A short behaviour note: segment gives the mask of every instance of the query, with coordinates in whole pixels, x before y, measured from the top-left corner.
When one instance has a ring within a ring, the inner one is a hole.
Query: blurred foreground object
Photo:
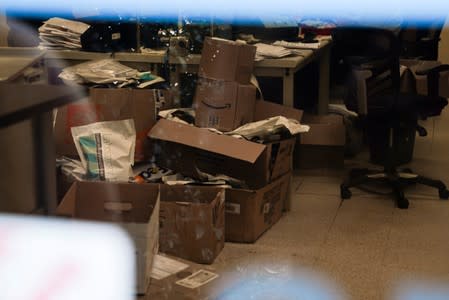
[[[134,252],[132,244],[124,232],[115,226],[89,222],[79,222],[37,217],[21,217],[12,215],[0,214],[0,299],[62,299],[69,300],[90,299],[125,300],[134,298]]]

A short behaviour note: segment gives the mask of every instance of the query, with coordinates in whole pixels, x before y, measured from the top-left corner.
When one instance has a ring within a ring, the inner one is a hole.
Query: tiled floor
[[[211,267],[219,273],[226,270],[237,283],[218,299],[411,299],[406,294],[420,295],[418,291],[411,290],[424,288],[424,297],[412,299],[434,299],[428,294],[439,291],[433,285],[449,285],[449,201],[440,201],[436,191],[426,187],[410,187],[406,194],[410,201],[409,210],[398,210],[389,196],[375,195],[353,189],[353,198],[344,202],[339,198],[339,186],[345,171],[316,171],[310,172],[296,172],[293,182],[292,209],[270,230],[263,235],[255,244],[237,244],[227,243],[224,250]],[[414,160],[409,167],[420,173],[441,179],[449,184],[449,124],[449,110],[443,116],[423,123],[429,131],[428,138],[417,137]],[[414,282],[410,287],[405,284],[410,281]],[[449,299],[448,295],[438,299]]]

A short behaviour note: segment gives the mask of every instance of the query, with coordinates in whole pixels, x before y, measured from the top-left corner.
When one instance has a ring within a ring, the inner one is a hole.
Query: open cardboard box
[[[291,170],[293,153],[296,137],[265,144],[260,144],[214,133],[207,129],[187,125],[162,119],[156,124],[149,133],[150,138],[157,140],[156,144],[158,149],[157,162],[160,166],[168,168],[181,173],[187,176],[198,177],[198,171],[214,174],[224,174],[245,181],[249,188],[254,189],[262,188],[272,181]],[[302,111],[295,109],[264,101],[256,101],[255,120],[262,120],[269,117],[281,115],[298,120],[302,118]]]
[[[223,188],[215,187],[180,185],[174,186],[164,185],[160,185],[161,208],[160,213],[160,233],[159,237],[160,251],[169,254],[198,263],[211,264],[224,247],[225,237],[225,212],[224,214],[225,191]]]
[[[91,221],[102,221],[111,222],[121,226],[129,235],[134,242],[136,254],[137,286],[137,294],[144,294],[149,285],[153,259],[158,251],[159,217],[159,208],[160,204],[159,195],[159,186],[155,184],[144,184],[140,185],[124,183],[94,182],[81,181],[73,184],[58,207],[56,212],[58,216],[62,216]]]
[[[281,218],[285,202],[290,195],[289,188],[290,190],[291,171],[266,186],[258,190],[230,189],[226,189],[226,241],[235,242],[255,242],[264,232],[270,228]]]
[[[157,114],[160,109],[167,109],[173,107],[173,96],[171,92],[167,90],[148,89],[112,88],[91,88],[89,91],[89,96],[86,100],[71,104],[58,109],[54,131],[57,155],[62,155],[75,157],[78,155],[74,144],[70,128],[76,126],[86,125],[94,122],[133,119],[136,130],[136,140],[135,161],[141,161],[146,159],[145,155],[150,154],[148,142],[146,136],[148,132],[156,122]]]

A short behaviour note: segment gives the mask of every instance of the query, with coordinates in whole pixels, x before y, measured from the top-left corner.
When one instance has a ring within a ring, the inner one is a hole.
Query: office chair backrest
[[[359,107],[361,94],[366,93],[366,97],[370,97],[382,94],[392,94],[399,93],[400,87],[399,59],[400,47],[398,36],[391,30],[379,28],[361,27],[351,27],[349,28],[339,28],[334,31],[333,37],[340,53],[339,54],[347,66],[348,72],[347,93],[345,97],[345,104],[349,109],[363,114],[367,112]],[[366,70],[371,73],[366,80],[366,84],[362,89],[360,84],[363,80],[360,78],[361,70]]]
[[[446,18],[436,18],[431,24],[423,25],[411,23],[404,23],[400,32],[401,52],[400,54],[402,58],[413,58],[425,60],[438,60],[438,46],[440,39],[440,35]]]

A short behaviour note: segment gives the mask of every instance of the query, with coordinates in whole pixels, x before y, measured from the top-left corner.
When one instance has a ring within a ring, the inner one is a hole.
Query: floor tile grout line
[[[392,225],[391,223],[388,229],[388,235],[387,233],[385,248],[383,252],[380,264],[383,268],[388,267],[385,263],[387,255],[388,250],[389,248],[389,244],[391,236],[392,229],[391,226]],[[396,208],[394,208],[391,213],[392,219],[392,223],[394,222],[395,214],[396,216],[395,212]]]
[[[342,206],[344,200],[341,200],[339,206],[338,206],[334,216],[333,217],[325,234],[325,237],[322,242],[320,246],[319,255],[314,257],[313,265],[314,263],[315,265],[318,261],[320,255],[321,256],[324,247],[327,243],[329,238],[329,234],[332,229],[333,226],[337,217],[339,211]]]

